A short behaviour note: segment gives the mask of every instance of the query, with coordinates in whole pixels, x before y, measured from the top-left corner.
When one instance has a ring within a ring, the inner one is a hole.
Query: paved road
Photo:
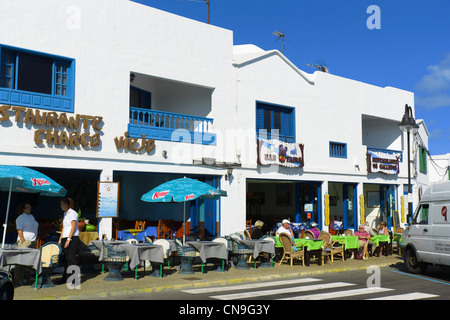
[[[381,268],[376,267],[372,269],[332,273],[300,278],[285,279],[265,282],[256,282],[220,287],[212,287],[184,290],[177,290],[131,295],[120,297],[114,297],[114,299],[141,300],[188,300],[197,302],[206,300],[227,301],[233,301],[258,300],[262,305],[264,300],[286,300],[291,301],[344,299],[349,300],[368,300],[372,299],[389,300],[417,300],[421,299],[432,300],[450,300],[450,271],[445,271],[437,267],[430,267],[428,273],[419,276],[410,274],[400,268],[385,267]]]

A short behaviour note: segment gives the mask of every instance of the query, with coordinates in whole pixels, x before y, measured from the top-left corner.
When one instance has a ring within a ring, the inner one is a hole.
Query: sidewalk
[[[349,260],[343,261],[336,259],[332,264],[328,261],[322,266],[313,263],[308,267],[304,267],[298,262],[292,267],[288,264],[279,265],[275,262],[273,268],[261,268],[246,270],[240,270],[233,267],[225,272],[210,271],[210,266],[207,273],[201,274],[200,270],[195,268],[195,274],[187,275],[180,274],[173,268],[169,269],[165,268],[166,278],[155,278],[150,276],[151,271],[147,269],[144,277],[142,268],[138,270],[138,279],[134,280],[135,271],[121,272],[125,280],[113,282],[103,280],[106,276],[106,271],[104,274],[98,273],[81,275],[81,289],[69,289],[66,284],[57,284],[52,288],[43,288],[36,290],[29,284],[16,288],[14,300],[79,300],[96,299],[104,297],[111,297],[137,293],[154,292],[165,290],[195,288],[213,286],[222,286],[246,282],[265,281],[291,277],[301,277],[325,273],[367,269],[371,266],[376,265],[380,267],[394,265],[402,262],[401,257],[395,254],[387,257],[373,257],[366,261],[362,260]],[[60,275],[54,275],[51,280],[57,281],[60,279]]]

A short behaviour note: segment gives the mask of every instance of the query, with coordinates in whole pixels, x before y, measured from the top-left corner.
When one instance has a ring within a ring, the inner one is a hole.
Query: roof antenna
[[[210,24],[210,0],[184,0],[186,1],[195,2],[206,3],[208,6],[208,24]]]
[[[277,36],[277,39],[282,39],[282,54],[284,54],[284,45],[285,33],[284,33],[281,31],[276,31],[272,33],[276,36]]]

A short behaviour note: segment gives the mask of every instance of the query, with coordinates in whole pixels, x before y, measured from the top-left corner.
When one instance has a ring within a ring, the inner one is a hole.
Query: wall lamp
[[[232,175],[233,169],[234,168],[229,168],[228,167],[227,172],[225,175],[225,181],[231,180],[230,179]]]

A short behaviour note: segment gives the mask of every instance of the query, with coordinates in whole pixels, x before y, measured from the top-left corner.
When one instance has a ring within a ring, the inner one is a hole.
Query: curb
[[[119,296],[138,294],[156,292],[170,290],[180,290],[206,287],[223,286],[243,283],[248,282],[267,281],[276,280],[284,278],[301,277],[315,275],[351,271],[367,269],[372,266],[385,267],[395,264],[391,261],[386,263],[374,264],[363,266],[347,267],[325,270],[303,271],[288,273],[277,274],[266,276],[259,276],[239,278],[235,278],[220,280],[216,280],[204,282],[180,284],[166,285],[159,285],[146,288],[130,289],[126,289],[104,292],[81,294],[77,294],[61,296],[49,296],[32,299],[29,300],[83,300],[114,297]]]

